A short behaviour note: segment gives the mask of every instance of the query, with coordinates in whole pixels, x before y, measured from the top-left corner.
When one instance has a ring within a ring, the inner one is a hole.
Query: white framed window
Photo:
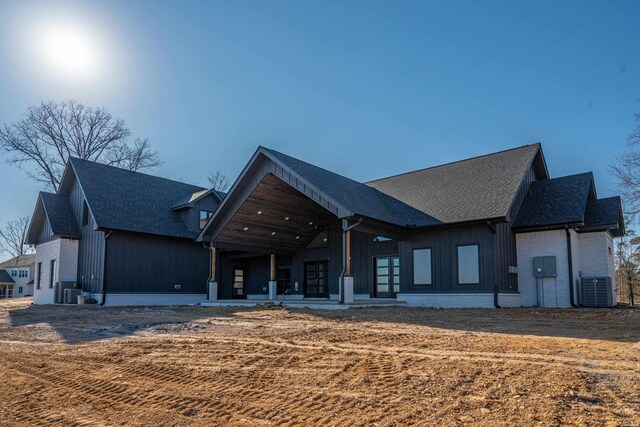
[[[413,250],[413,285],[432,285],[432,252],[431,248],[417,248]]]
[[[457,248],[457,260],[458,282],[460,284],[479,284],[479,246],[475,243],[470,245],[459,245]]]
[[[11,272],[11,276],[13,277],[17,277],[18,271],[17,269],[12,269]]]
[[[21,294],[23,293],[23,288],[24,287],[20,286],[18,288],[18,293]]]

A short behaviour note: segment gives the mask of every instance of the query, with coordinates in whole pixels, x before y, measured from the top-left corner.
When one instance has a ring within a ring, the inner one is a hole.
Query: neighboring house
[[[535,144],[368,182],[363,184],[278,152],[260,146],[198,237],[211,247],[209,300],[247,299],[296,300],[331,299],[345,302],[378,298],[402,301],[414,306],[465,307],[524,306],[567,307],[581,303],[581,277],[607,277],[613,285],[608,295],[615,303],[615,281],[612,238],[625,234],[620,197],[597,199],[592,173],[550,178],[540,144]]]
[[[156,305],[197,303],[206,298],[208,269],[208,250],[194,240],[202,227],[223,198],[224,194],[196,186],[83,160],[72,158],[68,162],[57,194],[43,192],[39,194],[28,233],[28,243],[36,246],[36,273],[34,295],[34,304],[54,303],[54,290],[57,283],[74,282],[92,295],[100,303],[111,305]]]
[[[6,298],[28,296],[33,294],[33,283],[35,259],[35,254],[29,254],[16,257],[4,262],[0,263],[0,298]]]

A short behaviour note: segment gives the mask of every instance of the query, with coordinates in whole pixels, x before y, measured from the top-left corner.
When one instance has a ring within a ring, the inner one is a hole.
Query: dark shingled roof
[[[112,229],[184,238],[194,239],[198,233],[188,230],[179,213],[171,210],[176,203],[206,189],[196,186],[158,177],[83,160],[71,158],[70,162],[78,178],[98,227],[104,229]]]
[[[265,152],[271,155],[313,185],[319,190],[339,204],[356,214],[398,225],[405,226],[409,225],[422,226],[435,225],[441,223],[432,217],[400,201],[381,192],[374,188],[273,150],[262,147]]]
[[[525,146],[482,156],[372,181],[365,183],[445,223],[451,223],[485,219],[506,217],[525,174],[532,164],[540,148],[540,143]]]
[[[582,224],[584,220],[585,210],[593,179],[592,172],[533,182],[513,224],[513,228],[529,228],[567,224]]]
[[[25,254],[27,255],[22,255],[8,260],[0,263],[0,268],[24,267],[28,267],[35,264],[35,254]]]
[[[586,206],[584,222],[584,227],[593,227],[616,226],[620,225],[621,220],[620,215],[622,208],[621,200],[619,196],[609,197],[610,198],[588,200]]]
[[[10,283],[8,284],[15,283],[15,282],[8,272],[4,270],[0,270],[0,283]]]
[[[45,192],[40,192],[40,197],[42,201],[45,212],[52,230],[53,234],[63,237],[81,237],[81,233],[72,210],[71,204],[66,196],[59,195]]]

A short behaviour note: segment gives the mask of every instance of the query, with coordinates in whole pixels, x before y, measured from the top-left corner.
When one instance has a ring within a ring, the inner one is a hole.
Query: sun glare
[[[95,76],[100,67],[100,50],[99,46],[89,33],[81,29],[66,26],[48,28],[42,31],[39,43],[41,51],[41,56],[47,68],[63,77],[78,79],[87,79]]]

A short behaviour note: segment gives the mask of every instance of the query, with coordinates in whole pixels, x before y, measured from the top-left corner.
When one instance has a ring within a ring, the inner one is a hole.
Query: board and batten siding
[[[200,243],[196,243],[186,239],[180,239],[136,233],[113,231],[106,241],[106,250],[104,284],[108,293],[206,293],[209,273],[209,263],[210,251]],[[181,286],[178,290],[175,285]]]
[[[87,226],[82,226],[82,219],[85,196],[77,179],[74,178],[68,197],[76,220],[80,227],[82,236],[79,242],[78,253],[78,272],[77,281],[82,285],[83,289],[93,292],[101,292],[103,283],[104,269],[105,237],[104,232],[96,230],[97,226],[94,218],[91,212],[89,212],[89,220]]]
[[[498,288],[500,292],[518,292],[518,278],[516,273],[509,273],[509,266],[517,267],[517,263],[516,240],[515,235],[511,229],[511,224],[506,222],[496,224],[497,258],[497,272]]]
[[[38,238],[38,244],[42,244],[49,241],[53,239],[54,236],[47,216],[45,214],[44,222],[43,220],[42,225],[39,231]]]
[[[450,293],[467,292],[471,293],[484,292],[493,292],[496,278],[495,248],[494,235],[487,225],[469,225],[418,232],[408,235],[405,240],[399,242],[401,270],[401,293]],[[478,244],[480,284],[458,284],[457,275],[457,246],[468,244]],[[418,248],[431,248],[432,254],[432,283],[428,285],[413,285],[413,250]]]

